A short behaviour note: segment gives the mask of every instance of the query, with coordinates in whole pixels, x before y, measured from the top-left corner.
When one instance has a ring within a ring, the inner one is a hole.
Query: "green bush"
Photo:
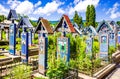
[[[9,46],[8,45],[2,45],[4,46],[0,46],[1,49],[7,49],[5,50],[9,49]]]
[[[9,50],[9,46],[6,46],[5,49],[8,50]]]
[[[65,78],[63,77],[67,75],[65,75],[68,71],[68,66],[66,62],[65,64],[65,61],[58,59],[57,60],[49,62],[48,65],[47,75],[50,79],[55,78],[59,79],[60,78]],[[54,62],[54,66],[53,64]]]
[[[34,39],[33,42],[33,44],[38,44],[38,40]]]
[[[21,44],[16,44],[16,50],[21,50]]]
[[[38,34],[35,34],[34,37],[35,40],[38,40]]]
[[[68,34],[66,35],[70,40],[70,52],[71,56],[70,54],[71,58],[75,58],[77,54],[76,49],[76,41],[74,37],[73,38],[72,34]]]
[[[48,78],[39,77],[37,77],[35,78],[33,79],[46,79]]]
[[[13,68],[8,76],[3,79],[8,79],[12,77],[12,79],[26,79],[30,78],[31,74],[31,67],[29,66],[24,65],[21,65],[17,66]]]
[[[21,44],[21,38],[16,38],[16,42],[19,44]]]
[[[2,31],[2,39],[6,40],[6,36],[5,31]]]
[[[97,55],[99,51],[99,45],[98,38],[96,37],[93,43],[93,53],[92,51],[93,55],[92,53],[93,56],[91,60],[91,57],[88,55],[87,55],[85,51],[86,51],[86,40],[87,36],[80,37],[80,36],[73,37],[72,34],[66,34],[67,37],[70,38],[70,58],[69,67],[72,68],[76,68],[81,72],[88,74],[89,74],[93,73],[92,69],[95,68],[97,68],[101,66],[101,60],[96,57],[96,53]],[[47,75],[50,77],[54,77],[58,75],[59,74],[57,73],[62,74],[63,71],[61,70],[59,70],[60,65],[57,70],[57,64],[55,63],[58,63],[56,60],[57,43],[57,38],[61,36],[59,35],[62,33],[56,33],[53,35],[48,36],[48,70]],[[64,75],[59,75],[62,76]],[[58,62],[60,63],[62,62]]]
[[[93,41],[93,58],[96,58],[96,54],[98,54],[100,49],[99,41],[96,39]]]
[[[109,62],[112,62],[111,57],[112,59],[112,54],[115,53],[115,47],[114,46],[110,46],[109,49],[109,53],[108,51],[109,57]]]
[[[94,60],[94,66],[95,68],[99,68],[101,65],[101,59],[97,58]]]
[[[65,75],[64,75],[67,71],[68,70],[68,66],[66,65],[65,61],[58,59],[56,59],[57,44],[57,38],[60,37],[61,34],[60,33],[56,33],[53,35],[49,35],[48,38],[48,66],[47,75],[50,79],[53,78],[58,77],[56,78],[61,77],[63,78]]]

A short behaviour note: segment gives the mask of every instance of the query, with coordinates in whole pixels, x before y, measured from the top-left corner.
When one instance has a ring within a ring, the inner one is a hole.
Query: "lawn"
[[[0,55],[0,59],[5,58],[7,57],[3,55]]]

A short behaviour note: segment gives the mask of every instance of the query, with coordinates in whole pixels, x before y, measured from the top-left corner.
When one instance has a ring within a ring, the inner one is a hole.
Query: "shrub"
[[[31,71],[31,67],[29,66],[24,65],[21,65],[17,66],[13,68],[8,76],[3,79],[8,79],[12,77],[12,79],[28,79],[30,77]]]
[[[111,60],[112,56],[112,55],[115,51],[115,47],[114,46],[110,46],[109,49],[109,53],[108,51],[109,57],[109,61],[112,62]]]
[[[68,71],[68,66],[66,62],[65,64],[65,61],[58,59],[54,60],[56,61],[52,61],[48,63],[48,66],[47,75],[50,79],[53,78],[58,78],[56,79],[61,78],[65,78],[63,77],[67,75],[65,75]],[[54,62],[54,66],[53,64]]]
[[[17,38],[16,41],[18,44],[21,44],[21,38]]]

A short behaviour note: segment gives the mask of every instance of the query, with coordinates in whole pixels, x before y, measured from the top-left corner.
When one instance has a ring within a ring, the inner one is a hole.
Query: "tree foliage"
[[[37,22],[30,20],[30,21],[33,26],[33,27],[37,27]]]
[[[89,20],[90,16],[89,18],[90,12],[90,5],[87,6],[86,15],[86,26],[89,26],[89,22],[90,18]]]
[[[117,23],[120,27],[120,21],[117,21]]]
[[[96,23],[96,13],[94,5],[89,5],[87,6],[86,15],[86,24],[84,25],[89,26],[90,26],[90,25],[94,27],[97,26]]]
[[[91,5],[90,7],[90,11],[89,20],[90,26],[91,24],[94,28],[95,26],[96,14],[94,6],[95,5]]]
[[[80,25],[84,22],[82,22],[82,17],[78,15],[78,12],[76,10],[73,18],[74,23],[78,23],[77,24],[79,27],[80,29]]]
[[[7,18],[3,15],[0,15],[0,22],[5,21],[3,20]]]

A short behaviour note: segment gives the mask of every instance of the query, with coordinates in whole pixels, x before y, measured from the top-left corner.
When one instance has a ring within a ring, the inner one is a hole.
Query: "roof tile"
[[[68,25],[70,29],[70,31],[74,33],[75,31],[75,30],[68,16],[64,14],[63,16],[67,22]]]

